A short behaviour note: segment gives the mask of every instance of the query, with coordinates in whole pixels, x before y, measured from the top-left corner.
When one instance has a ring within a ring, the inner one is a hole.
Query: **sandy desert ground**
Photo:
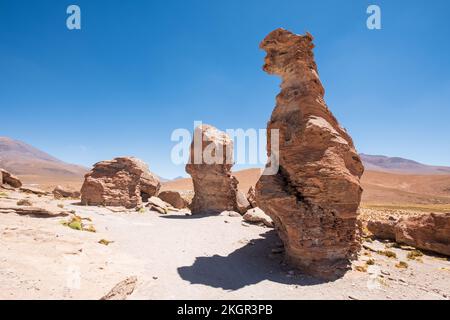
[[[219,216],[190,216],[178,211],[164,216],[152,211],[140,212],[95,207],[79,206],[75,200],[55,200],[51,197],[28,195],[28,199],[35,205],[48,204],[76,212],[79,216],[91,219],[97,233],[74,230],[61,224],[70,217],[46,217],[19,215],[13,213],[1,214],[0,225],[0,289],[0,299],[99,299],[119,282],[131,276],[137,276],[136,288],[128,299],[446,299],[450,298],[450,263],[448,259],[431,255],[424,255],[419,261],[407,259],[408,250],[390,247],[388,243],[366,241],[358,261],[354,262],[353,269],[367,268],[366,272],[350,271],[341,279],[329,283],[299,274],[283,264],[279,240],[273,229],[245,223],[241,217]],[[2,203],[13,203],[24,196],[14,191],[8,191],[2,194]],[[396,253],[397,258],[390,258],[375,252],[389,250]],[[404,269],[396,267],[400,260],[407,262],[408,268]],[[107,246],[98,242],[102,239],[114,241]]]

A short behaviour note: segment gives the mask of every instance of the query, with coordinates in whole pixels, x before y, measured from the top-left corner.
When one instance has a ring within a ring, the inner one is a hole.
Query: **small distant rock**
[[[21,187],[20,190],[21,191],[25,193],[38,195],[39,196],[45,196],[50,194],[50,193],[37,188],[29,187]]]
[[[225,211],[220,214],[221,216],[236,217],[241,217],[243,216],[239,213],[234,211]]]
[[[187,206],[187,202],[178,191],[164,191],[159,193],[158,198],[169,204],[175,208],[180,209],[186,208]]]
[[[249,210],[244,214],[243,219],[248,222],[255,223],[261,223],[268,227],[269,227],[273,228],[274,226],[272,219],[267,215],[259,208],[254,208]]]
[[[18,188],[22,187],[22,183],[20,179],[9,172],[3,169],[0,169],[0,185],[5,184],[6,184],[14,188]]]
[[[79,191],[74,190],[64,187],[58,185],[54,188],[53,192],[52,192],[55,198],[55,199],[70,198],[79,198],[81,194],[80,193]]]
[[[168,203],[159,198],[154,196],[148,199],[148,203],[147,205],[148,207],[155,206],[163,209],[168,210],[173,207]]]
[[[18,201],[17,200],[17,205],[20,206],[31,206],[33,205],[31,201],[27,199],[22,199]]]
[[[107,294],[100,299],[101,300],[126,300],[130,294],[131,295],[134,291],[137,283],[137,277],[133,276],[132,276],[120,282]]]

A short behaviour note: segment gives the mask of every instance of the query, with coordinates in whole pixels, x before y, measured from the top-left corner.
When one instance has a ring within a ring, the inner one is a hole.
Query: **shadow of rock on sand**
[[[307,286],[320,284],[326,282],[315,278],[298,274],[293,276],[287,272],[292,269],[282,265],[282,255],[271,255],[271,251],[279,240],[276,231],[272,230],[262,234],[263,238],[254,240],[243,247],[238,249],[227,256],[222,256],[216,255],[209,257],[197,257],[193,265],[178,268],[178,272],[182,279],[188,281],[192,284],[201,284],[226,290],[236,290],[266,280],[284,284]]]

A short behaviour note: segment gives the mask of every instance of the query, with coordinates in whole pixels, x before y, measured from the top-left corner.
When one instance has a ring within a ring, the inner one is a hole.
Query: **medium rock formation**
[[[68,216],[71,213],[67,210],[64,210],[55,206],[50,205],[46,204],[42,204],[42,206],[23,206],[18,204],[14,205],[2,204],[0,206],[0,213],[15,213],[19,215],[24,215],[41,218],[64,217]]]
[[[450,256],[450,213],[430,213],[396,219],[370,220],[367,224],[367,228],[374,237],[382,239],[393,240],[400,244],[408,245],[420,249],[434,252],[445,255]]]
[[[162,200],[168,203],[173,206],[173,207],[178,209],[182,209],[187,207],[187,202],[178,191],[164,191],[160,193],[159,193],[158,197]]]
[[[18,188],[22,187],[22,183],[19,178],[15,176],[9,172],[3,169],[0,169],[0,187],[2,184],[6,184],[14,188]]]
[[[81,195],[79,191],[74,190],[64,187],[60,186],[56,186],[52,192],[54,196],[55,199],[70,198],[79,198],[80,196]]]
[[[191,145],[190,162],[186,166],[186,170],[192,177],[194,187],[195,195],[191,204],[190,208],[193,214],[200,213],[220,213],[224,211],[238,211],[236,196],[238,182],[236,178],[231,175],[231,168],[233,164],[233,142],[226,133],[220,131],[212,126],[203,124],[195,129],[194,139]]]
[[[122,157],[107,161],[103,161],[95,164],[92,170],[86,174],[84,183],[81,190],[81,203],[89,205],[122,206],[126,208],[134,208],[142,205],[142,200],[146,201],[150,197],[155,195],[159,191],[160,183],[158,179],[148,170],[148,166],[142,161],[136,158],[130,157]]]
[[[256,188],[257,205],[266,213],[272,217],[285,247],[287,261],[307,273],[324,278],[332,279],[342,275],[349,267],[349,261],[359,249],[357,213],[362,191],[360,184],[360,178],[364,170],[362,163],[347,132],[340,126],[324,101],[324,89],[321,84],[313,54],[313,37],[308,33],[304,36],[297,35],[283,29],[277,29],[268,35],[259,46],[268,53],[265,59],[264,71],[282,77],[281,91],[276,100],[277,103],[267,127],[269,163],[267,167],[279,165],[279,171],[274,175],[263,175],[258,182]],[[279,130],[279,150],[271,151],[272,130]]]

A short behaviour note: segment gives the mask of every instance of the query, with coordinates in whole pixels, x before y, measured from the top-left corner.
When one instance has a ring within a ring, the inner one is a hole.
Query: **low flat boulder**
[[[43,196],[50,195],[50,193],[42,190],[38,188],[30,187],[21,187],[20,190],[21,191],[25,193],[38,195],[39,196]]]
[[[367,222],[367,228],[372,235],[376,238],[395,241],[400,244],[407,245],[415,248],[437,253],[443,255],[450,256],[450,213],[426,213],[423,214],[399,218],[391,217],[378,220],[373,218]]]
[[[249,210],[244,214],[243,219],[248,222],[252,223],[263,224],[268,227],[273,228],[274,226],[272,219],[259,208],[254,208]]]
[[[55,199],[70,198],[80,198],[81,194],[80,191],[71,189],[66,187],[61,186],[57,185],[52,192],[55,198]]]
[[[186,208],[187,206],[187,202],[179,192],[175,191],[164,191],[159,193],[158,198],[169,204],[175,208],[180,209]]]
[[[146,207],[153,211],[156,211],[162,214],[166,214],[170,211],[179,211],[168,203],[157,197],[153,196],[154,197],[149,198]]]
[[[432,213],[400,219],[395,228],[395,234],[396,242],[424,250],[430,251],[448,256],[450,256],[450,213]]]

